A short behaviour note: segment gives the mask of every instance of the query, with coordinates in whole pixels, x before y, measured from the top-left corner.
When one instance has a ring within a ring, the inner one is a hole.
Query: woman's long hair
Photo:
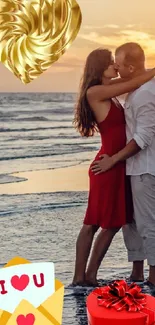
[[[96,130],[98,133],[98,129],[96,120],[93,112],[88,102],[86,94],[88,89],[93,86],[102,84],[102,80],[104,71],[107,69],[111,62],[111,60],[112,52],[106,49],[97,49],[93,51],[92,51],[87,58],[86,63],[84,68],[84,72],[81,81],[80,86],[79,97],[77,103],[75,107],[75,116],[73,122],[74,125],[81,135],[86,137],[93,136]]]

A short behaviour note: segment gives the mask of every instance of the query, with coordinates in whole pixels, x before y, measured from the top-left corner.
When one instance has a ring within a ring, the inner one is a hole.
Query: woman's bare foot
[[[95,287],[99,286],[99,284],[96,278],[96,277],[90,275],[86,273],[85,278],[85,282],[87,286],[91,286]]]
[[[81,286],[82,287],[86,286],[86,283],[84,282],[71,282],[73,283],[69,286],[77,287],[75,286]]]
[[[90,287],[98,287],[99,285],[99,284],[96,278],[89,277],[86,275],[85,274],[85,279],[81,279],[73,278],[73,281],[71,285],[69,285],[74,287],[78,286],[87,287],[89,286]]]
[[[91,287],[99,287],[99,284],[97,280],[95,281],[91,281],[87,280],[85,283],[86,286]]]
[[[74,286],[84,286],[85,282],[85,279],[83,278],[74,276],[73,280],[71,285]]]

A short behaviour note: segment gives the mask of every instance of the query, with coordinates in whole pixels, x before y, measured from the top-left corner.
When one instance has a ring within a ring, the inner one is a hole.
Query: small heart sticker
[[[32,314],[28,314],[25,316],[21,314],[21,315],[18,316],[16,320],[17,324],[18,325],[33,325],[35,321],[35,316]]]
[[[79,31],[81,25],[82,17],[79,5],[77,4],[76,0],[0,0],[0,61],[18,78],[25,84],[29,83],[45,71],[64,54],[73,41],[76,37]]]
[[[19,276],[16,275],[11,278],[11,283],[13,287],[17,290],[22,291],[28,286],[29,282],[29,276],[27,275],[23,275],[19,277]]]

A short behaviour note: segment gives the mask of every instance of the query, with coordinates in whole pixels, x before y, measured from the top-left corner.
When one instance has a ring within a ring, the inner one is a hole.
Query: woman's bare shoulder
[[[87,97],[90,98],[91,98],[94,93],[94,89],[95,90],[100,87],[102,86],[100,85],[94,85],[96,86],[91,86],[91,87],[87,89],[86,94]]]

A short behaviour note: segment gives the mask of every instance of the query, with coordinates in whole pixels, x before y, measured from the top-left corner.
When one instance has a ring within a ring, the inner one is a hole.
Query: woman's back
[[[111,101],[111,105],[108,114],[104,120],[98,124],[99,131],[101,135],[102,144],[100,153],[105,153],[111,156],[112,155],[116,153],[123,148],[126,144],[125,126],[125,122],[124,111],[121,105],[116,104],[112,99]]]

